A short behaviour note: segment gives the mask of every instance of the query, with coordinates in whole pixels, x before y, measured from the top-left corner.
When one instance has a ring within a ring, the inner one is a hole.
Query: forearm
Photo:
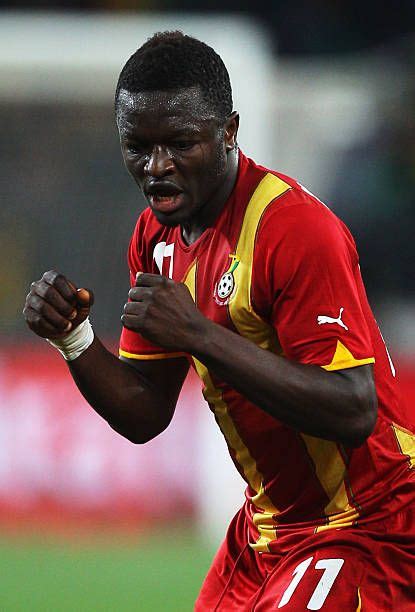
[[[348,446],[359,446],[371,432],[376,420],[376,397],[371,366],[367,365],[337,372],[328,372],[318,366],[298,364],[261,349],[245,338],[209,320],[197,308],[186,286],[158,275],[141,274],[129,294],[130,302],[125,305],[122,320],[125,327],[139,332],[150,341],[175,351],[181,351],[194,356],[219,378],[227,383],[253,403],[280,421],[304,433],[342,443]]]
[[[160,433],[170,422],[174,409],[160,391],[134,369],[119,359],[105,348],[96,336],[90,347],[75,360],[68,362],[69,369],[75,382],[82,394],[95,411],[99,414],[119,433],[133,442],[144,442],[151,439]]]
[[[340,442],[348,446],[357,446],[362,443],[373,428],[376,416],[376,399],[372,378],[369,372],[367,376],[359,376],[359,384],[354,384],[354,376],[349,371],[337,372],[328,372],[318,366],[299,364],[261,349],[246,339],[209,321],[206,325],[203,333],[192,348],[193,354],[221,379],[225,381],[252,402],[275,418],[300,431],[311,435]]]

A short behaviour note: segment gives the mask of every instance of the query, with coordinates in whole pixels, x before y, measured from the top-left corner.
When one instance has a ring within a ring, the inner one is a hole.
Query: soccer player
[[[93,293],[77,287],[57,271],[50,271],[31,286],[24,311],[29,327],[61,351],[78,386],[89,403],[116,430],[135,443],[145,443],[169,426],[189,364],[195,367],[204,384],[205,397],[226,440],[232,460],[247,484],[246,501],[231,523],[196,602],[196,611],[241,610],[415,611],[415,469],[415,440],[410,421],[396,395],[395,371],[365,296],[354,241],[346,227],[326,206],[293,179],[255,164],[237,148],[238,114],[233,110],[229,77],[221,58],[208,45],[176,31],[156,34],[131,56],[120,74],[114,102],[124,163],[149,204],[139,216],[128,251],[131,287],[123,315],[119,360],[94,335],[88,316]]]

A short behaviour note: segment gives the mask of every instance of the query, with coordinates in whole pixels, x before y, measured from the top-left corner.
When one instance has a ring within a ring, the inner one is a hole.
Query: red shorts
[[[371,525],[370,530],[360,527],[349,529],[335,529],[308,536],[301,543],[282,553],[257,553],[248,544],[248,530],[243,507],[231,522],[226,538],[216,555],[195,605],[195,612],[231,611],[262,612],[281,609],[285,612],[305,612],[309,610],[317,610],[341,612],[415,612],[415,510],[407,510],[390,517],[387,523]]]

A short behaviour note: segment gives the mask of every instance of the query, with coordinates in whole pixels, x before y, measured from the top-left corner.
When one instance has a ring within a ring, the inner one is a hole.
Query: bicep
[[[346,230],[334,216],[323,208],[303,207],[295,215],[288,210],[275,214],[274,225],[279,232],[274,238],[268,236],[268,243],[262,245],[257,256],[254,278],[255,286],[253,301],[275,329],[284,355],[297,362],[322,366],[331,370],[366,364],[374,361],[370,334],[366,319],[367,315],[362,301],[363,287],[358,266],[358,258],[351,239]],[[280,223],[277,228],[276,221],[278,217]]]

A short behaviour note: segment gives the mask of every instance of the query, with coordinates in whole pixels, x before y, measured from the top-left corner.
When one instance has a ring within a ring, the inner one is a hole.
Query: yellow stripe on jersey
[[[362,610],[362,603],[361,599],[360,588],[358,588],[357,591],[357,596],[358,604],[356,610],[356,612],[361,612]]]
[[[368,364],[372,364],[376,360],[372,357],[361,359],[355,359],[351,352],[338,340],[337,343],[335,353],[331,362],[327,365],[322,366],[322,368],[328,371],[333,371],[342,369],[346,369]]]
[[[188,288],[191,295],[196,304],[196,280],[197,260],[194,260],[192,264],[189,267],[182,281]]]
[[[260,538],[253,546],[256,550],[268,551],[268,543],[276,538],[274,515],[279,512],[264,493],[262,474],[258,471],[256,463],[240,436],[229,413],[227,404],[223,399],[221,391],[215,387],[207,369],[200,361],[193,357],[196,370],[204,385],[204,396],[207,402],[213,407],[218,424],[227,442],[234,452],[236,460],[241,467],[250,486],[256,493],[252,500],[256,507],[262,511],[253,515],[253,520],[260,534]],[[183,281],[188,288],[194,300],[196,296],[196,263],[195,261],[188,271]]]
[[[266,174],[257,187],[246,209],[240,234],[234,255],[239,265],[233,270],[236,292],[228,307],[230,317],[235,327],[241,335],[247,338],[261,348],[275,352],[281,351],[275,331],[272,326],[264,322],[253,310],[251,300],[251,290],[252,272],[255,241],[262,216],[269,205],[273,200],[290,190],[291,186],[273,174]],[[260,480],[254,483],[247,479],[257,494],[252,501],[262,511],[254,514],[253,521],[260,534],[260,538],[252,547],[257,550],[267,550],[267,544],[276,537],[274,516],[278,511],[263,492],[263,476],[259,475]],[[245,474],[247,468],[242,464]]]
[[[282,351],[276,333],[272,326],[262,320],[252,308],[251,297],[251,285],[255,240],[262,216],[269,205],[274,199],[291,189],[291,186],[273,174],[266,174],[258,185],[246,209],[242,226],[234,256],[239,263],[233,272],[236,290],[233,298],[228,305],[230,317],[238,332],[261,348],[278,353]],[[279,512],[263,492],[263,477],[256,469],[255,461],[251,458],[252,465],[241,464],[246,475],[252,470],[254,478],[248,481],[257,494],[252,500],[256,507],[262,511],[254,514],[253,521],[260,535],[259,540],[250,546],[256,550],[265,552],[268,548],[268,543],[276,538],[275,514]],[[222,419],[221,428],[230,445],[234,448],[229,436],[233,434],[229,414],[226,419]],[[247,458],[243,452],[239,455],[242,461]],[[238,439],[239,444],[244,446],[242,440]]]
[[[357,518],[358,514],[354,508],[350,505],[344,482],[346,471],[346,466],[335,442],[317,438],[306,434],[300,434],[307,448],[308,453],[314,464],[315,472],[330,502],[325,508],[325,514],[329,516],[337,514],[336,520],[341,520],[339,513],[345,516],[349,517],[351,512],[357,515],[353,518]]]
[[[410,467],[413,468],[415,467],[415,434],[393,423],[392,428],[395,434],[399,448],[402,454],[407,455],[409,462]]]
[[[268,551],[268,543],[276,538],[274,515],[279,513],[264,491],[263,476],[259,470],[255,460],[239,434],[231,417],[226,403],[223,399],[222,392],[215,387],[207,369],[200,361],[194,359],[197,372],[204,384],[204,397],[213,407],[218,424],[228,444],[235,454],[235,460],[242,467],[246,480],[256,494],[252,499],[253,504],[261,511],[253,514],[253,521],[259,532],[260,537],[252,546],[255,550]]]
[[[239,333],[253,342],[261,348],[275,352],[281,352],[275,331],[271,325],[267,324],[254,312],[251,302],[251,287],[253,259],[256,235],[263,214],[270,203],[292,187],[273,174],[266,174],[257,187],[246,209],[241,231],[235,253],[235,257],[239,263],[233,273],[236,287],[235,294],[228,307],[231,319]]]
[[[130,359],[143,360],[153,360],[170,358],[174,358],[186,356],[186,354],[182,352],[170,353],[145,354],[138,354],[132,353],[119,349],[119,356],[125,357]]]
[[[325,508],[328,523],[317,528],[316,533],[329,529],[342,528],[353,525],[360,513],[350,503],[345,486],[346,466],[338,449],[336,443],[301,434],[314,465],[317,476],[330,501]],[[375,358],[356,359],[350,351],[338,340],[333,358],[330,364],[321,367],[328,371],[334,371],[375,363]]]

